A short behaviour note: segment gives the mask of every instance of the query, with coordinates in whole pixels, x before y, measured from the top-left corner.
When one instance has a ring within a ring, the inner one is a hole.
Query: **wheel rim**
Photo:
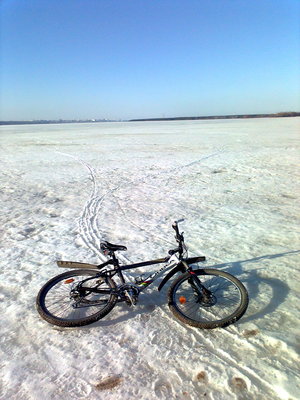
[[[44,300],[44,307],[51,316],[57,319],[70,321],[75,320],[83,320],[100,312],[107,304],[111,298],[111,294],[86,293],[85,295],[80,295],[77,289],[79,282],[91,277],[90,275],[77,275],[73,274],[63,279],[62,278],[54,282],[45,295]],[[111,289],[109,285],[103,280],[100,284],[99,277],[96,277],[84,283],[84,287],[95,287],[98,283],[98,287],[102,289]]]
[[[232,281],[226,277],[220,275],[204,274],[199,277],[203,286],[210,291],[210,295],[205,297],[202,294],[196,293],[189,282],[189,277],[179,282],[174,291],[173,302],[179,312],[185,316],[185,317],[197,322],[207,323],[212,322],[218,322],[229,319],[239,308],[241,304],[242,298],[241,292],[238,286]]]

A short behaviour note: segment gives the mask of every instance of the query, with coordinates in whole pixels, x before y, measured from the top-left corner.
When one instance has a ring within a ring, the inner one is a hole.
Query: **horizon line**
[[[69,123],[86,123],[109,122],[133,122],[156,121],[165,121],[188,120],[199,120],[218,119],[222,119],[263,118],[271,117],[275,118],[282,117],[293,117],[300,116],[300,112],[292,111],[283,111],[285,112],[270,113],[266,113],[258,114],[260,113],[250,114],[238,114],[220,115],[200,116],[178,117],[163,117],[145,118],[123,119],[96,118],[74,119],[47,119],[25,120],[0,120],[0,125],[28,124],[34,124]]]

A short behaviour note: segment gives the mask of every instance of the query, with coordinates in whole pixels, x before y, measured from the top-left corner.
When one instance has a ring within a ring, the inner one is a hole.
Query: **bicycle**
[[[56,261],[59,267],[77,269],[77,271],[68,271],[57,276],[48,281],[39,291],[36,301],[37,309],[41,317],[49,323],[63,327],[77,327],[93,323],[106,316],[118,302],[124,302],[133,307],[137,302],[140,294],[168,269],[169,271],[158,287],[159,292],[164,286],[175,274],[180,273],[180,275],[171,285],[168,292],[168,305],[174,316],[184,323],[202,329],[211,329],[219,327],[225,327],[239,320],[246,311],[248,304],[248,294],[246,288],[237,278],[226,272],[210,268],[198,269],[193,269],[192,264],[205,261],[205,256],[187,257],[187,248],[184,242],[183,232],[179,232],[178,224],[182,220],[174,222],[172,226],[176,233],[175,238],[178,244],[176,248],[169,250],[167,257],[122,266],[114,252],[127,250],[126,246],[113,244],[106,241],[100,242],[100,248],[104,255],[109,256],[107,261],[98,265],[68,261]],[[164,265],[144,279],[143,275],[136,278],[134,282],[126,282],[123,272],[130,269],[148,266],[162,263]],[[114,277],[119,277],[119,284],[115,283]]]

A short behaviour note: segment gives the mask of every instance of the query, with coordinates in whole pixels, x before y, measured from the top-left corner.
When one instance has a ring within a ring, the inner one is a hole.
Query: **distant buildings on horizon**
[[[87,123],[108,122],[118,122],[122,120],[99,119],[82,119],[76,120],[64,119],[60,119],[58,120],[21,120],[23,121],[18,120],[4,121],[0,121],[0,125],[10,125],[31,124],[58,124],[77,123]]]

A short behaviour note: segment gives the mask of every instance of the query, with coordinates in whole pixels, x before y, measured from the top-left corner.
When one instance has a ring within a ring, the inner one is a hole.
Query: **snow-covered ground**
[[[131,400],[174,399],[179,400],[226,399],[298,399],[300,394],[299,365],[300,330],[299,317],[299,188],[297,178],[299,118],[272,119],[54,125],[4,126],[0,128],[1,154],[1,283],[1,386],[0,397],[4,399],[80,399]],[[178,218],[186,218],[182,226],[191,255],[207,255],[206,265],[225,270],[237,276],[247,287],[250,297],[249,309],[242,319],[228,328],[204,331],[186,326],[177,321],[169,311],[166,301],[167,287],[159,294],[156,283],[140,296],[140,301],[134,310],[120,304],[105,318],[92,325],[75,329],[58,329],[41,320],[35,309],[35,298],[39,289],[48,279],[62,272],[55,264],[57,259],[97,263],[104,257],[98,251],[100,238],[128,246],[128,252],[123,254],[122,261],[139,261],[163,256],[175,243],[171,223]]]

